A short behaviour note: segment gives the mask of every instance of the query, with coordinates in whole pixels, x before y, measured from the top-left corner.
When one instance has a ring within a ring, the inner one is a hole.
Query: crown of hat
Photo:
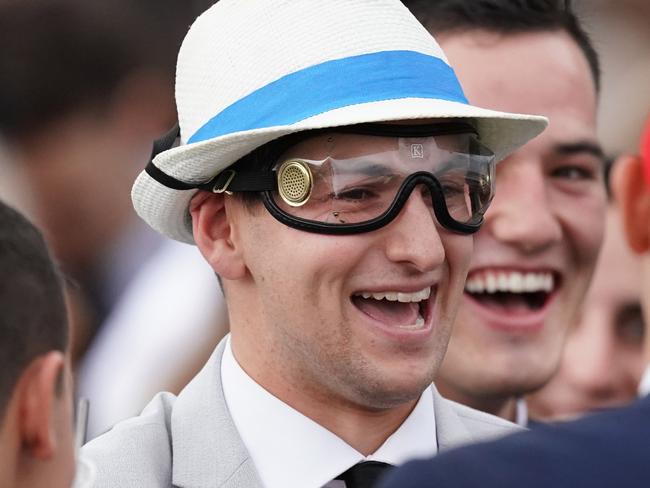
[[[198,142],[222,135],[270,126],[288,125],[337,107],[331,103],[351,104],[373,101],[371,90],[386,91],[377,69],[392,70],[391,65],[404,74],[404,84],[414,83],[408,79],[409,73],[421,78],[412,86],[393,87],[404,94],[393,94],[393,98],[419,95],[417,84],[439,85],[441,98],[465,102],[461,89],[438,44],[398,0],[269,0],[259,1],[221,0],[196,20],[185,39],[179,53],[176,88],[182,143]],[[316,93],[330,89],[340,97],[322,96],[330,105],[325,107],[314,101],[278,99]],[[357,90],[357,98],[343,93],[348,89]],[[378,97],[391,98],[390,89]],[[286,114],[287,105],[294,107],[292,114]],[[442,81],[430,78],[438,72]],[[392,75],[391,83],[399,82]]]
[[[399,0],[220,0],[195,21],[181,47],[177,68],[176,93],[182,144],[159,154],[135,182],[132,193],[135,208],[140,216],[160,232],[180,241],[193,243],[192,228],[188,207],[197,184],[203,184],[256,148],[272,140],[295,132],[362,123],[444,118],[472,119],[482,141],[500,159],[543,130],[547,121],[540,117],[486,110],[469,104],[455,75],[438,44]]]

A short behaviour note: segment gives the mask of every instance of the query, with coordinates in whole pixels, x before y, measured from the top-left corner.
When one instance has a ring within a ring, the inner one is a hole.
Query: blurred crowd
[[[177,51],[190,23],[210,2],[156,2],[61,0],[3,1],[0,6],[0,154],[0,198],[26,212],[43,230],[68,280],[67,296],[73,330],[71,350],[78,396],[91,398],[90,436],[98,435],[119,420],[136,414],[154,393],[162,389],[177,391],[193,376],[227,328],[226,311],[211,298],[221,293],[214,275],[201,266],[201,258],[194,247],[167,241],[141,222],[133,210],[130,195],[132,183],[151,157],[152,142],[176,123],[173,84]]]
[[[71,360],[76,396],[90,399],[89,438],[98,436],[120,420],[137,414],[157,391],[179,392],[198,371],[229,327],[220,284],[195,247],[165,239],[139,220],[132,208],[130,193],[134,179],[151,159],[152,142],[175,125],[174,83],[176,58],[182,39],[196,16],[212,4],[211,0],[0,0],[0,198],[23,212],[40,227],[66,277],[66,303],[71,320]],[[638,386],[650,356],[640,297],[641,272],[639,259],[626,247],[618,205],[611,198],[608,204],[604,247],[582,311],[567,327],[568,337],[559,369],[547,385],[527,398],[527,416],[536,421],[565,420],[591,411],[625,405],[638,397]],[[638,141],[650,107],[650,3],[644,0],[583,0],[575,3],[601,57],[602,77],[599,111],[599,134],[610,168],[627,154],[638,152]]]

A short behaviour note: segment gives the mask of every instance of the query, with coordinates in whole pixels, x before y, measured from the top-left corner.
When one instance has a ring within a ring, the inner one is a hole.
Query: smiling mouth
[[[558,288],[559,277],[550,271],[532,272],[500,271],[496,272],[488,271],[483,271],[470,274],[465,285],[465,294],[482,305],[493,310],[511,313],[527,313],[541,310],[549,301],[554,291]]]
[[[375,320],[388,326],[404,330],[419,330],[425,328],[427,315],[427,305],[431,295],[431,288],[428,287],[416,292],[410,293],[393,291],[379,292],[360,292],[352,296],[352,301],[358,309]]]

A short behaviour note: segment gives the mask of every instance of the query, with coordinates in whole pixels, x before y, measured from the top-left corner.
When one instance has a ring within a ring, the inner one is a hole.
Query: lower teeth
[[[416,320],[415,324],[398,326],[400,329],[411,330],[419,329],[423,327],[424,325],[424,318],[420,316],[418,316]]]

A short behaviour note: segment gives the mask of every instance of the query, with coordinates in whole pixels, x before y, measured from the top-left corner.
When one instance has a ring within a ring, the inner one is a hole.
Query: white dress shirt
[[[638,391],[640,398],[650,394],[650,365],[648,365],[640,382]]]
[[[345,483],[334,478],[359,462],[369,460],[398,465],[410,459],[429,457],[437,452],[437,444],[432,389],[425,390],[413,411],[393,435],[373,454],[366,457],[337,436],[271,394],[254,381],[239,365],[233,355],[229,337],[222,360],[221,371],[225,399],[235,425],[250,455],[262,482],[268,488],[343,488]]]

